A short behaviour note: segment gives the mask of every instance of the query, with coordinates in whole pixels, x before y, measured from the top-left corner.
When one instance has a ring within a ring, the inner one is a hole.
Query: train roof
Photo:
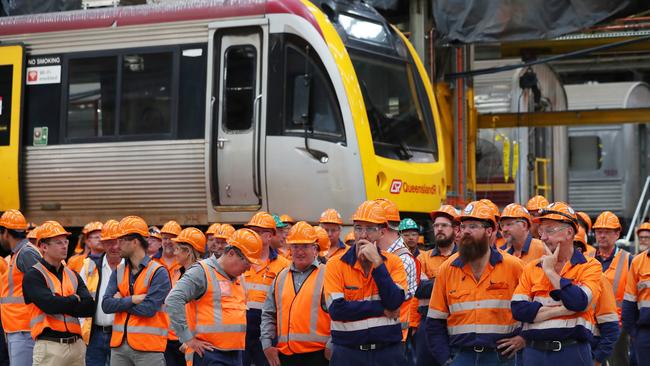
[[[322,34],[319,26],[311,11],[299,0],[189,0],[185,1],[158,4],[116,7],[28,15],[0,18],[0,36],[52,32],[98,28],[118,27],[182,21],[209,19],[219,19],[236,17],[259,16],[266,14],[295,14],[307,20]]]

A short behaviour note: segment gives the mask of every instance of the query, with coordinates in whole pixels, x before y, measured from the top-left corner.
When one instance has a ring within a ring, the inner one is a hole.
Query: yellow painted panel
[[[9,64],[13,68],[10,73],[11,77],[11,88],[10,95],[5,96],[1,95],[3,102],[2,113],[7,112],[10,108],[10,115],[8,119],[0,119],[0,135],[9,131],[8,145],[0,142],[0,211],[11,209],[19,209],[21,205],[19,191],[19,165],[20,143],[21,119],[21,105],[23,78],[24,48],[18,45],[0,47],[0,67],[9,71]]]
[[[413,163],[383,158],[375,155],[371,132],[363,98],[352,62],[342,41],[329,19],[315,6],[308,1],[303,0],[303,4],[309,9],[317,21],[337,65],[342,78],[352,114],[360,152],[366,189],[367,199],[374,199],[384,197],[392,200],[399,206],[401,211],[420,212],[428,212],[439,208],[446,195],[445,168],[445,142],[440,131],[441,127],[435,98],[424,67],[420,61],[413,47],[403,35],[397,31],[405,42],[415,62],[417,70],[422,79],[431,106],[436,129],[439,154],[439,162],[431,163]]]

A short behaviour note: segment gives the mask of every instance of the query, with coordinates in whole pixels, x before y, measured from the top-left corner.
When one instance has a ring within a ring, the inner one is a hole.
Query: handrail
[[[635,229],[637,220],[640,220],[640,216],[639,216],[641,208],[643,204],[647,199],[648,190],[650,185],[650,174],[646,179],[643,190],[640,197],[633,217],[629,227],[628,232],[625,239],[628,243]],[[645,210],[647,213],[647,204]]]

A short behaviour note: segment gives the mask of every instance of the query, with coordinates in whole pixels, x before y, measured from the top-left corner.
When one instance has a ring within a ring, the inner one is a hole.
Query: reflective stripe
[[[470,324],[454,326],[448,326],[448,335],[456,335],[472,333],[483,334],[507,334],[511,333],[515,331],[519,325],[519,323],[515,323],[510,325],[482,324]]]
[[[30,320],[30,328],[32,328],[38,323],[43,321],[45,317],[45,315],[44,313],[35,317]]]
[[[67,267],[64,266],[63,268],[66,273],[67,273],[68,277],[71,281],[75,292],[78,287],[78,282],[77,275],[72,270]]]
[[[128,326],[128,332],[132,334],[134,333],[139,334],[147,334],[159,336],[167,336],[168,330],[163,328],[144,326]],[[112,328],[114,332],[124,332],[124,324],[114,324]]]
[[[213,324],[207,325],[196,325],[196,333],[238,333],[246,331],[246,324],[223,324],[223,312],[221,298],[221,289],[220,282],[216,275],[214,270],[203,261],[199,261],[206,275],[207,280],[211,283],[212,292]],[[198,303],[197,305],[197,322],[198,320]]]
[[[563,305],[561,301],[554,300],[553,298],[545,296],[535,296],[532,300],[538,302],[545,306],[558,306]]]
[[[291,333],[290,338],[292,341],[309,342],[314,342],[325,343],[329,340],[329,336],[325,336],[314,334]],[[288,338],[286,335],[278,337],[278,343],[282,342],[283,343],[288,343]]]
[[[628,267],[629,260],[629,256],[628,258],[629,253],[623,250],[621,250],[619,255],[620,255],[619,259],[617,263],[617,266],[613,283],[613,289],[616,295],[617,294],[619,293],[618,290],[622,272],[623,268],[623,266]],[[617,308],[621,306],[617,304]],[[627,267],[626,270],[627,272]]]
[[[334,292],[329,294],[326,299],[326,304],[328,308],[329,308],[334,300],[340,299],[344,299],[344,294],[342,293]]]
[[[33,265],[33,269],[34,268],[40,272],[43,276],[45,280],[48,287],[52,293],[53,294],[55,294],[57,289],[56,288],[49,275],[47,274],[48,270],[39,262]]]
[[[449,306],[449,310],[451,314],[458,312],[464,311],[468,311],[476,309],[510,309],[510,300],[480,300],[476,301],[470,301],[451,304]]]
[[[586,286],[582,285],[581,285],[577,287],[579,287],[584,291],[587,296],[588,300],[588,303],[591,303],[592,299],[592,292],[590,288]]]
[[[0,304],[25,304],[24,298],[22,297],[13,297],[10,296],[6,297],[0,298]]]
[[[159,263],[152,261],[151,261],[146,273],[145,276],[144,281],[143,283],[144,287],[149,288],[150,283],[153,276],[157,269],[162,267]]]
[[[443,320],[448,318],[449,314],[444,312],[442,312],[429,308],[427,313],[427,317],[435,319],[441,319]]]
[[[605,314],[597,316],[597,322],[600,324],[608,322],[617,322],[619,321],[618,314],[616,313],[607,313],[609,314]]]
[[[418,299],[418,307],[428,307],[430,300],[428,299]]]
[[[74,324],[79,325],[79,320],[78,318],[67,315],[57,314],[47,314],[47,316],[55,319],[62,322]],[[34,327],[37,324],[45,320],[45,318],[46,314],[42,313],[41,314],[35,317],[30,320],[30,327]]]
[[[640,291],[647,288],[650,288],[650,280],[646,280],[648,281],[642,281],[638,282],[637,286],[637,290]]]
[[[121,261],[116,270],[116,278],[118,286],[119,288],[119,286],[123,281],[125,273],[125,268],[126,266],[124,261]]]
[[[94,300],[96,297],[96,291],[89,291],[89,292],[93,298]]]
[[[591,331],[593,329],[593,325],[588,321],[584,318],[578,317],[579,318],[565,319],[552,319],[544,321],[537,323],[523,323],[523,330],[533,330],[554,329],[558,329],[573,328],[579,325],[583,326]]]
[[[513,294],[511,302],[512,301],[531,301],[531,297],[525,294]]]
[[[201,333],[227,333],[246,332],[246,325],[240,324],[221,324],[219,325],[197,325],[196,332]]]
[[[88,263],[86,269],[86,276],[87,280],[91,277],[96,267],[96,265],[94,261],[92,259],[88,258]],[[93,296],[94,298],[94,295]]]
[[[399,319],[391,319],[384,316],[380,317],[374,317],[356,321],[344,322],[331,320],[331,330],[336,331],[353,331],[366,330],[370,328],[385,326],[401,325]]]
[[[282,325],[283,314],[282,297],[285,282],[290,269],[288,268],[289,267],[285,268],[278,274],[276,284],[277,282],[277,291],[276,298],[278,299],[277,310],[277,334],[279,335],[283,334]],[[285,337],[281,337],[277,340],[280,342],[280,338],[287,338]]]
[[[268,292],[268,291],[270,287],[269,285],[259,284],[255,283],[251,283],[246,285],[246,290],[257,290],[259,291]]]
[[[248,301],[247,304],[248,309],[257,309],[261,310],[263,306],[263,304],[262,302]]]
[[[647,301],[639,301],[638,300],[637,305],[639,309],[644,308],[650,308],[650,301],[646,300]]]
[[[311,335],[316,335],[317,329],[318,311],[320,307],[320,302],[321,296],[323,289],[325,270],[325,264],[319,264],[318,273],[316,279],[314,288],[315,290],[312,295],[312,300],[310,312],[310,326],[309,331]]]
[[[624,295],[624,300],[632,302],[636,302],[637,300],[637,296],[632,294],[630,294],[626,292]]]

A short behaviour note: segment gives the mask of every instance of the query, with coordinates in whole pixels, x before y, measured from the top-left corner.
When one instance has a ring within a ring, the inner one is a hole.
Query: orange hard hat
[[[304,221],[300,221],[291,227],[287,235],[286,242],[288,244],[313,244],[318,240],[316,233],[314,229],[311,225]]]
[[[208,228],[205,233],[206,235],[210,235],[210,234],[214,235],[218,230],[221,225],[220,223],[212,223]]]
[[[319,247],[319,251],[322,252],[329,250],[331,243],[328,235],[326,230],[319,226],[314,226],[314,230],[316,234],[317,238],[317,242]]]
[[[613,230],[621,229],[621,225],[619,219],[615,214],[610,211],[603,211],[597,218],[595,222],[592,227],[594,230],[599,229],[615,229]]]
[[[572,207],[570,207],[566,202],[554,202],[543,208],[539,210],[540,216],[534,219],[533,221],[538,222],[542,220],[551,220],[564,222],[572,225],[574,229],[577,232],[578,223],[576,214]]]
[[[530,214],[526,208],[521,205],[515,203],[511,203],[504,208],[499,219],[503,220],[505,218],[521,219],[525,219],[528,223],[529,227],[530,227],[532,220]]]
[[[103,225],[102,222],[96,221],[94,222],[90,222],[85,225],[82,230],[82,234],[86,235],[94,231],[101,231]]]
[[[442,216],[447,217],[453,222],[455,222],[459,216],[458,212],[453,206],[449,205],[441,205],[439,209],[430,213],[431,218],[434,222],[438,216]]]
[[[272,215],[266,212],[262,211],[255,214],[249,221],[245,226],[248,227],[256,227],[260,228],[273,230],[275,232],[276,228],[276,224],[274,219]]]
[[[146,238],[149,236],[148,227],[147,223],[141,217],[135,216],[127,216],[122,219],[119,223],[116,235],[116,238],[122,237],[131,234],[138,234]]]
[[[171,238],[172,241],[178,244],[188,244],[192,246],[198,253],[205,254],[206,237],[199,229],[192,227],[187,227],[180,232],[176,238]]]
[[[56,237],[62,235],[67,236],[72,234],[63,228],[61,224],[55,221],[45,221],[40,227],[37,234],[37,240],[39,241],[45,239]]]
[[[350,241],[355,241],[355,236],[353,231],[351,231],[347,233],[344,239],[344,243],[346,243],[346,244]]]
[[[417,243],[423,245],[424,243],[424,237],[423,235],[419,235],[418,238]]]
[[[577,218],[582,221],[587,225],[587,230],[590,231],[591,231],[592,225],[592,221],[590,217],[587,213],[579,211],[578,213],[577,211]]]
[[[100,239],[104,241],[107,240],[112,240],[117,238],[118,236],[118,232],[119,222],[115,220],[111,219],[108,219],[102,226]]]
[[[387,219],[385,211],[379,202],[375,201],[365,201],[359,206],[353,215],[352,218],[353,221],[363,221],[378,224],[387,224]]]
[[[164,224],[160,231],[162,235],[162,233],[170,234],[175,236],[179,235],[182,229],[180,225],[175,221],[171,220]]]
[[[549,204],[548,200],[543,196],[539,195],[538,195],[529,199],[526,205],[527,210],[530,212],[537,211],[548,206]]]
[[[380,203],[386,214],[387,221],[391,222],[395,222],[399,223],[401,220],[400,216],[399,207],[392,201],[385,198],[381,198],[374,200]]]
[[[21,231],[27,230],[29,227],[29,225],[22,213],[18,210],[13,209],[9,209],[3,213],[0,217],[0,227],[3,227],[7,229]]]
[[[163,240],[162,239],[162,237],[160,229],[156,226],[150,226],[148,230],[149,230],[149,236],[152,237]]]
[[[488,199],[481,199],[480,201],[487,204],[492,210],[495,216],[495,218],[498,222],[500,216],[499,209],[497,205],[495,203]]]
[[[650,222],[645,222],[641,224],[636,230],[637,235],[642,231],[650,231]]]
[[[341,216],[335,209],[331,208],[329,208],[322,212],[321,217],[320,215],[319,223],[326,223],[342,225],[343,224]]]
[[[235,231],[235,229],[232,225],[228,224],[221,224],[217,231],[214,233],[215,238],[225,239],[226,241]]]
[[[464,209],[459,218],[460,221],[469,220],[477,220],[486,221],[492,225],[492,229],[496,227],[496,219],[493,208],[485,202],[481,201],[473,201],[468,204]]]
[[[26,238],[29,239],[38,239],[38,232],[40,228],[40,226],[36,226],[27,233]]]
[[[261,237],[254,231],[248,228],[244,228],[235,231],[231,237],[227,241],[228,245],[238,248],[247,259],[247,260],[256,265],[261,265],[262,263],[261,258],[263,245]]]
[[[583,251],[583,255],[586,252],[587,248],[586,232],[585,231],[582,227],[579,227],[577,232],[573,239],[574,245],[577,245],[581,247]]]
[[[282,214],[280,217],[280,221],[284,223],[286,223],[295,224],[296,222],[292,217],[286,214]]]

